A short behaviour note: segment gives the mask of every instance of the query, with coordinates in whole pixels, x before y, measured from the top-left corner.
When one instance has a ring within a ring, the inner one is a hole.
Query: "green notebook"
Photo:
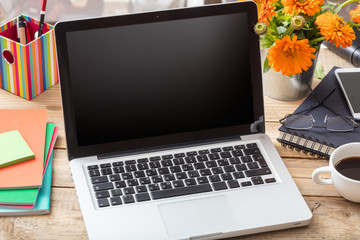
[[[35,205],[39,190],[39,188],[33,188],[29,189],[16,189],[4,190],[0,190],[0,204],[19,205],[25,205],[23,206],[31,205]],[[49,149],[51,143],[53,132],[54,134],[55,124],[53,123],[47,123],[46,128],[46,134],[44,154],[44,164],[46,160],[49,150],[52,155],[52,149]],[[1,208],[0,210],[0,216],[1,214]],[[50,182],[51,184],[51,180],[50,178]]]
[[[0,168],[6,167],[12,165],[29,160],[36,158],[33,152],[22,136],[18,130],[13,131],[6,132],[0,134]]]

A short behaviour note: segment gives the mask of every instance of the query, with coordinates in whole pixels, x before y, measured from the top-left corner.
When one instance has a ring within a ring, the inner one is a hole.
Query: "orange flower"
[[[270,21],[272,20],[272,16],[278,16],[278,15],[275,11],[275,6],[272,4],[278,0],[258,0],[255,2],[257,2],[259,7],[258,12],[259,10],[258,17],[258,21],[260,22],[264,22],[267,24],[269,24],[269,19]]]
[[[324,37],[326,40],[333,43],[338,47],[341,45],[343,47],[348,47],[352,45],[352,41],[356,38],[354,31],[349,25],[344,22],[343,18],[339,16],[336,14],[330,12],[326,12],[326,13],[319,15],[316,20],[315,23],[320,28],[320,32]]]
[[[353,10],[349,11],[350,17],[351,15],[350,19],[358,24],[360,24],[360,5],[356,5],[358,6]]]
[[[314,53],[316,50],[308,45],[308,39],[298,40],[295,34],[292,39],[288,35],[281,39],[275,39],[275,45],[270,48],[267,57],[269,61],[269,65],[277,72],[281,71],[285,75],[289,76],[298,74],[309,69],[309,67],[313,65],[312,61],[315,57]]]
[[[305,14],[309,16],[313,16],[321,10],[321,6],[319,6],[324,4],[324,0],[283,0],[281,1],[284,6],[283,13],[289,14],[290,15],[294,15],[294,11],[298,16],[301,13]]]

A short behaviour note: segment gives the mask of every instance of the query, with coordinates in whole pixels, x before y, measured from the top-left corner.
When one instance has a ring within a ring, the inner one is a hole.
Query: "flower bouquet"
[[[359,0],[348,0],[341,4],[336,4],[328,1],[324,6],[324,0],[255,0],[258,6],[258,22],[255,26],[255,32],[260,35],[260,43],[262,49],[268,49],[268,53],[264,62],[264,72],[267,72],[271,68],[275,71],[287,76],[292,76],[308,70],[313,64],[313,60],[320,47],[321,43],[326,40],[332,43],[337,47],[349,47],[355,39],[354,27],[360,28],[360,4],[355,9],[349,12],[352,21],[346,22],[337,14],[343,7],[352,2],[356,2]]]

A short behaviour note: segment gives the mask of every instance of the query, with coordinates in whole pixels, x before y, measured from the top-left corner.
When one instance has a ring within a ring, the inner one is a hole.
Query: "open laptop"
[[[91,19],[62,22],[55,26],[56,41],[68,154],[72,175],[89,238],[94,239],[208,239],[223,238],[306,225],[310,222],[312,215],[270,139],[264,132],[264,113],[259,44],[259,37],[252,31],[257,19],[257,8],[254,2],[241,2]]]

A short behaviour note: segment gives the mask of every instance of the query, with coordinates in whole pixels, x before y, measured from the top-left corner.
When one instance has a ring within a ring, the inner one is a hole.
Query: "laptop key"
[[[186,164],[182,165],[183,172],[184,171],[189,171],[194,170],[193,166],[191,165],[193,164]]]
[[[218,165],[221,166],[226,166],[230,164],[228,160],[226,159],[221,159],[217,161]]]
[[[137,171],[136,165],[126,165],[125,168],[127,172],[130,172]]]
[[[247,166],[245,165],[247,164],[238,164],[236,165],[235,166],[235,167],[237,171],[241,171],[248,170]]]
[[[171,160],[163,160],[162,162],[161,160],[161,165],[164,167],[168,167],[173,166],[173,164]]]
[[[159,176],[153,176],[152,178],[152,182],[155,183],[163,182],[162,176],[158,175]]]
[[[140,178],[145,177],[145,172],[143,171],[138,171],[134,172],[135,179],[136,178]]]
[[[211,153],[210,152],[209,150],[201,150],[197,152],[202,155],[207,154]]]
[[[111,182],[112,181],[117,181],[121,180],[121,178],[119,174],[114,174],[109,176]]]
[[[182,187],[184,187],[184,183],[183,180],[177,180],[172,182],[174,183],[173,184],[175,188]]]
[[[177,179],[184,179],[188,178],[186,172],[179,172],[181,173],[177,173],[175,174]]]
[[[197,161],[202,162],[207,161],[210,159],[205,155],[199,155],[196,157]]]
[[[220,155],[217,153],[211,153],[213,154],[209,154],[208,156],[210,160],[216,160],[220,159]]]
[[[233,151],[232,150],[232,155],[235,157],[243,156],[244,154],[243,155],[242,150],[238,149]]]
[[[123,204],[122,203],[121,198],[119,197],[112,197],[111,199],[110,197],[110,202],[112,206],[119,205]]]
[[[243,172],[234,172],[233,175],[235,179],[245,178],[245,176]]]
[[[221,181],[221,179],[219,175],[211,175],[213,176],[209,176],[209,178],[210,182],[217,182]]]
[[[259,154],[261,153],[259,149],[257,148],[251,148],[247,149],[243,149],[244,154],[247,155]]]
[[[150,161],[157,161],[161,160],[161,157],[160,156],[156,156],[154,157],[150,157]]]
[[[227,180],[232,180],[233,178],[231,174],[229,173],[225,173],[220,175],[223,181],[224,179],[224,181]]]
[[[114,167],[113,170],[114,173],[124,173],[125,171],[124,167],[120,166],[116,166],[118,167]]]
[[[186,164],[187,162],[188,164],[191,163],[196,163],[196,158],[193,156],[189,156],[191,157],[185,157]]]
[[[205,163],[208,168],[218,167],[216,166],[218,166],[216,161],[209,161]]]
[[[227,186],[225,182],[214,182],[216,183],[212,183],[212,185],[214,189],[214,190],[218,191],[216,190],[222,190],[227,189]]]
[[[162,168],[159,168],[158,170],[159,174],[163,175],[164,174],[169,174],[170,172],[168,168],[166,167]]]
[[[212,154],[213,153],[221,152],[221,148],[214,148],[210,150]]]
[[[121,176],[123,180],[133,179],[133,177],[132,173],[122,173]]]
[[[215,174],[219,174],[224,173],[223,169],[220,167],[216,167],[211,169],[214,175]]]
[[[252,177],[251,180],[254,185],[257,185],[264,184],[264,182],[262,178],[260,177]]]
[[[97,177],[92,177],[91,180],[92,184],[95,184],[108,182],[108,177],[106,176],[101,176]]]
[[[95,193],[96,198],[98,199],[102,198],[106,198],[110,197],[109,191],[107,190],[103,191],[99,191]]]
[[[230,189],[231,188],[236,188],[240,187],[240,186],[237,180],[230,180],[228,181],[227,182],[227,183]]]
[[[189,156],[196,156],[198,153],[195,151],[189,151],[191,152],[187,152],[186,155]]]
[[[142,159],[138,159],[137,162],[138,163],[145,163],[149,161],[148,158],[140,158]]]
[[[139,180],[141,185],[144,185],[152,183],[151,182],[150,178],[148,177],[143,177],[145,178],[140,178]]]
[[[110,168],[111,166],[111,164],[109,163],[103,163],[105,164],[100,164],[100,168]]]
[[[196,185],[197,184],[195,179],[191,178],[183,180],[185,181],[186,186]]]
[[[251,163],[247,163],[247,167],[250,169],[255,169],[259,168],[259,166],[257,162],[249,162]]]
[[[159,184],[149,184],[148,187],[149,191],[156,191],[160,190],[160,188]]]
[[[272,183],[276,182],[276,179],[274,178],[269,178],[264,180],[266,181],[264,182],[268,183]]]
[[[124,196],[123,197],[123,201],[125,204],[134,203],[135,201],[134,197],[132,196],[134,195],[126,195]]]
[[[125,165],[132,165],[136,164],[136,160],[127,160],[126,162],[125,160]]]
[[[99,166],[97,165],[91,165],[86,167],[88,168],[86,169],[91,170],[95,170],[99,168]]]
[[[198,177],[197,180],[199,184],[202,184],[209,183],[208,179],[206,178],[208,177]]]
[[[98,205],[100,208],[105,207],[106,207],[110,206],[109,202],[107,198],[100,198],[102,199],[98,199]]]
[[[121,161],[118,162],[114,162],[112,163],[113,167],[123,166],[124,164],[124,162],[119,162]]]
[[[196,170],[191,170],[193,171],[189,171],[188,174],[189,178],[195,178],[200,176],[198,171]]]
[[[151,192],[151,195],[153,199],[160,199],[173,197],[187,195],[201,193],[207,192],[211,192],[212,190],[210,184],[200,184],[202,185],[197,185],[182,187],[170,189],[163,190],[159,191],[155,191]]]
[[[246,163],[251,162],[253,161],[251,157],[252,156],[242,156],[241,159],[242,163]]]
[[[249,148],[257,148],[257,144],[255,143],[249,143],[251,144],[247,144],[246,147]]]
[[[231,172],[235,172],[235,170],[234,166],[230,165],[228,166],[224,166],[224,171],[228,173]]]
[[[252,183],[249,181],[244,181],[246,182],[242,182],[241,185],[243,187],[252,186]]]
[[[101,169],[101,171],[102,175],[109,175],[113,174],[113,173],[111,168],[105,168]]]
[[[90,170],[89,172],[89,176],[92,177],[100,176],[100,171],[95,169],[96,170]]]
[[[125,195],[134,194],[135,192],[134,188],[132,187],[126,187],[128,188],[124,188],[123,191]]]
[[[194,164],[195,169],[202,169],[206,168],[205,164],[202,162],[198,162]]]
[[[111,194],[114,198],[114,196],[120,196],[124,194],[122,193],[121,189],[114,189],[112,191],[111,189]]]
[[[149,167],[148,163],[144,162],[145,163],[138,163],[137,166],[138,170],[144,170],[149,169]]]
[[[248,177],[257,176],[271,174],[271,170],[268,168],[259,168],[261,169],[257,169],[249,170],[245,171],[245,175]]]
[[[162,167],[161,166],[160,162],[158,161],[154,161],[156,162],[150,162],[149,165],[151,169],[154,169]]]
[[[136,179],[131,179],[127,181],[127,183],[129,187],[132,186],[138,186],[139,184],[138,180]]]
[[[93,187],[95,191],[100,191],[114,189],[113,183],[109,182],[111,183],[103,183],[94,185]]]
[[[163,177],[165,181],[171,181],[175,180],[175,175],[173,174],[165,174]]]
[[[245,145],[237,145],[236,144],[235,149],[245,149]]]
[[[220,155],[222,158],[231,158],[232,156],[230,152],[221,152]]]
[[[185,157],[185,153],[178,153],[173,155],[175,156],[173,157],[177,158],[181,158]]]
[[[148,191],[146,186],[136,186],[135,188],[137,193],[141,193],[146,192]]]
[[[173,155],[171,154],[167,154],[169,155],[163,155],[162,158],[163,160],[172,159],[173,157]]]
[[[118,181],[116,182],[115,183],[115,187],[118,188],[123,188],[127,186],[125,181]]]
[[[231,146],[227,146],[229,147],[223,147],[222,150],[225,151],[231,151],[235,149]]]
[[[140,202],[147,201],[151,200],[150,195],[147,193],[138,193],[140,194],[136,194],[135,197],[137,202]]]
[[[185,164],[185,162],[183,158],[177,158],[173,159],[173,161],[174,165],[180,165]]]
[[[167,189],[171,189],[172,187],[172,186],[171,182],[164,182],[160,183],[161,189],[164,189],[162,190]]]

